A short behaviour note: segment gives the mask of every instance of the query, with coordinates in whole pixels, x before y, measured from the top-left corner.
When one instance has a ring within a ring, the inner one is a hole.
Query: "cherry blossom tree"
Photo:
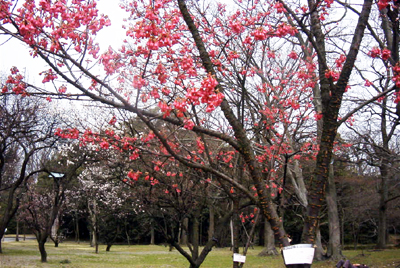
[[[228,7],[223,4],[180,0],[170,1],[128,2],[123,6],[129,16],[126,27],[126,40],[119,50],[110,48],[102,54],[94,39],[97,32],[111,23],[106,16],[98,15],[95,1],[52,2],[44,0],[37,2],[27,1],[14,11],[11,1],[2,0],[0,18],[3,22],[0,31],[27,44],[35,57],[43,59],[50,68],[42,72],[44,83],[53,83],[55,87],[52,96],[74,99],[85,98],[133,113],[147,128],[135,137],[118,135],[111,128],[117,121],[117,116],[110,119],[110,129],[105,137],[88,129],[82,136],[77,129],[58,130],[57,134],[62,137],[79,138],[83,144],[96,143],[103,150],[129,151],[131,161],[136,159],[149,141],[160,144],[154,154],[213,175],[243,194],[259,207],[271,224],[277,238],[284,247],[290,244],[269,192],[265,188],[276,179],[276,169],[283,167],[275,162],[278,158],[306,148],[293,148],[283,141],[286,132],[291,131],[292,127],[285,128],[286,121],[296,118],[300,121],[314,119],[309,113],[311,101],[315,98],[315,117],[320,123],[315,171],[308,193],[304,242],[313,243],[325,192],[336,134],[341,122],[338,118],[344,95],[348,87],[372,7],[372,0],[366,0],[360,5],[345,5],[357,11],[357,23],[347,28],[352,41],[339,49],[330,44],[342,44],[340,35],[330,35],[331,23],[346,24],[346,13],[339,19],[328,14],[341,9],[330,0],[320,1],[311,0],[304,4],[293,1],[260,1],[256,3],[239,1]],[[212,151],[209,138],[220,141],[227,150],[226,160],[229,165],[234,154],[240,155],[248,182],[254,186],[255,193],[239,182],[228,172],[219,171],[216,164],[216,153]],[[27,84],[16,70],[8,78],[14,89],[3,88],[3,92],[11,91],[17,94],[28,94]],[[194,148],[185,148],[185,140],[177,132],[190,132],[198,138]],[[279,77],[281,70],[276,71],[276,65],[270,64],[277,57],[287,59],[285,77]],[[157,172],[165,166],[165,162],[154,162],[153,167]],[[145,179],[145,175],[132,170],[134,178]],[[91,67],[98,64],[104,68],[100,71]],[[393,2],[380,0],[379,6]],[[36,92],[45,90],[36,85]],[[280,105],[270,106],[275,101]]]
[[[230,210],[219,213],[221,220],[215,220],[216,224],[212,224],[213,228],[205,247],[200,253],[201,236],[199,235],[202,218],[206,210],[213,206],[212,200],[226,200],[226,194],[232,194],[233,190],[230,186],[226,185],[215,179],[209,174],[182,166],[176,161],[172,161],[157,152],[159,145],[155,140],[150,140],[142,144],[143,148],[136,152],[137,157],[131,159],[130,154],[124,151],[116,153],[108,152],[114,155],[103,161],[100,168],[99,166],[96,172],[90,172],[99,178],[91,181],[96,181],[97,190],[86,196],[97,196],[98,192],[103,192],[107,195],[118,196],[114,190],[107,189],[106,191],[100,190],[110,183],[100,182],[108,177],[116,179],[130,187],[129,194],[132,204],[137,203],[139,207],[131,208],[137,214],[136,216],[151,222],[153,226],[171,246],[176,248],[190,262],[193,267],[199,267],[210,251],[222,238],[223,230],[232,214]],[[122,123],[115,124],[115,133],[122,133],[126,136],[134,137],[145,130],[144,125],[137,120],[127,120]],[[198,144],[196,137],[185,132],[176,133],[172,130],[171,134],[176,135],[185,140],[184,148],[189,150]],[[221,163],[219,169],[229,171],[229,164],[222,160],[226,153],[222,149],[219,159]],[[98,214],[101,214],[101,206],[100,197],[95,197]],[[188,245],[190,252],[185,251],[181,244]],[[103,205],[103,210],[112,213],[108,207]],[[168,128],[164,126],[164,132],[168,133]],[[217,205],[221,206],[224,202],[219,201]],[[139,179],[144,175],[143,181]],[[108,132],[103,130],[98,133]],[[214,212],[219,212],[216,207]],[[235,199],[239,200],[239,194]],[[98,222],[95,218],[92,222]]]

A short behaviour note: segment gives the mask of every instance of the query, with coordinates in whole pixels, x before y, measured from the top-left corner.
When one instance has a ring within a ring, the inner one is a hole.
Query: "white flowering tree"
[[[140,210],[140,206],[136,204],[136,201],[130,190],[122,182],[122,178],[117,174],[112,172],[104,161],[100,161],[101,164],[95,164],[87,166],[79,176],[79,191],[81,199],[85,202],[89,218],[90,229],[92,234],[92,239],[91,243],[95,248],[96,254],[98,251],[99,240],[103,240],[107,245],[107,251],[109,251],[115,240],[121,236],[125,224],[128,217],[132,217]]]

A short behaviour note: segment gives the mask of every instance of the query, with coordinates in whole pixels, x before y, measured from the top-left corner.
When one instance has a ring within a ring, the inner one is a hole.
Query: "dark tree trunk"
[[[232,242],[232,250],[233,254],[238,253],[239,253],[239,227],[240,223],[239,214],[239,201],[236,197],[233,201],[233,213],[231,223],[231,228],[232,228],[231,232],[232,238],[231,236]],[[239,262],[233,262],[233,268],[238,268],[239,266]]]
[[[106,251],[109,252],[113,244],[107,244]]]
[[[193,249],[192,254],[192,258],[196,261],[199,256],[199,219],[197,216],[199,215],[195,215],[194,219],[193,217],[192,232],[192,245]]]
[[[41,262],[43,263],[47,262],[47,253],[45,249],[45,247],[46,239],[39,239],[38,244],[39,249],[41,257]]]
[[[95,253],[98,254],[99,250],[99,243],[98,239],[99,239],[98,227],[96,225],[96,229],[95,227],[96,231],[94,233]]]
[[[151,245],[155,245],[155,232],[153,224],[151,224],[150,235],[151,236],[150,239],[150,243]],[[127,233],[128,240],[129,242],[129,237]]]
[[[19,242],[19,222],[17,218],[17,220],[16,224],[17,222],[16,227],[16,242]]]
[[[181,246],[178,242],[177,244],[171,236],[167,239],[171,246],[175,247],[179,253],[180,253],[189,261],[190,265],[191,268],[195,268],[200,267],[200,266],[204,261],[207,256],[222,237],[222,234],[224,234],[223,230],[225,230],[227,226],[232,215],[232,211],[225,214],[225,216],[217,222],[219,223],[216,225],[216,229],[213,238],[207,242],[200,254],[196,260],[193,259],[191,255],[186,252]]]
[[[189,226],[189,220],[188,218],[184,218],[182,224],[181,233],[179,241],[179,243],[183,245],[187,245],[188,241],[188,234],[187,234]]]
[[[98,243],[96,238],[95,249],[95,253],[98,254],[99,250],[99,243]]]
[[[387,211],[388,189],[388,162],[386,158],[387,157],[383,157],[382,162],[380,169],[381,175],[380,195],[379,209],[378,232],[378,238],[376,247],[379,249],[383,249],[386,247],[387,229]]]
[[[341,228],[339,217],[337,202],[337,195],[335,183],[334,179],[334,175],[333,164],[330,164],[330,171],[328,179],[328,191],[327,189],[326,199],[328,211],[329,237],[329,241],[328,248],[326,256],[331,259],[335,261],[341,260],[343,256],[341,249]]]
[[[15,215],[18,209],[19,205],[19,198],[14,199],[14,195],[16,190],[19,185],[19,184],[13,187],[9,190],[7,203],[5,208],[4,215],[1,215],[0,218],[1,222],[0,223],[0,254],[2,254],[2,239],[5,234],[5,230],[12,219]]]
[[[214,235],[215,218],[215,214],[213,205],[211,203],[209,206],[209,223],[208,236],[208,240],[212,240],[212,239]]]
[[[388,188],[388,184],[390,173],[390,150],[389,143],[393,134],[393,129],[388,133],[387,129],[388,127],[388,116],[387,111],[383,108],[381,114],[381,127],[382,147],[378,146],[374,146],[375,148],[375,154],[379,157],[381,162],[379,167],[380,171],[380,175],[381,183],[379,191],[380,198],[379,203],[378,235],[377,244],[376,248],[383,249],[386,247],[387,231],[387,209],[388,195],[389,191]],[[384,99],[382,104],[385,108],[388,100]],[[400,105],[397,106],[399,113],[400,111]]]
[[[79,228],[79,222],[78,213],[79,212],[75,211],[75,240],[79,245],[80,241]]]

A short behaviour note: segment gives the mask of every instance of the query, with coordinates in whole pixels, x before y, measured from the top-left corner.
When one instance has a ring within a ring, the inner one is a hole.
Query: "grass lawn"
[[[47,243],[48,263],[41,264],[36,240],[29,240],[18,242],[2,242],[3,254],[0,254],[0,268],[21,267],[21,268],[42,267],[63,267],[67,268],[84,267],[102,268],[103,267],[132,267],[136,268],[181,267],[189,267],[188,262],[175,249],[170,253],[168,247],[163,246],[141,245],[128,246],[116,245],[112,247],[110,252],[105,252],[105,246],[99,246],[99,254],[94,254],[94,248],[92,248],[86,243],[65,242],[60,244],[58,248],[55,248],[53,243]],[[400,267],[400,249],[391,249],[383,251],[369,251],[365,250],[349,251],[344,252],[345,256],[353,263],[364,263],[370,266],[371,268]],[[280,256],[272,257],[258,257],[257,254],[261,251],[262,247],[258,247],[249,250],[245,267],[279,268],[284,267],[283,262]],[[212,268],[221,268],[232,267],[232,255],[228,248],[216,248],[209,255],[201,267]],[[313,268],[331,268],[335,266],[334,262],[317,262],[313,264]]]

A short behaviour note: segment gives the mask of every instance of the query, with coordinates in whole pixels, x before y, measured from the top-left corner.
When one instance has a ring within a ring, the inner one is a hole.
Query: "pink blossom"
[[[297,53],[295,51],[291,51],[291,53],[289,53],[288,57],[292,59],[296,60],[298,57]]]

